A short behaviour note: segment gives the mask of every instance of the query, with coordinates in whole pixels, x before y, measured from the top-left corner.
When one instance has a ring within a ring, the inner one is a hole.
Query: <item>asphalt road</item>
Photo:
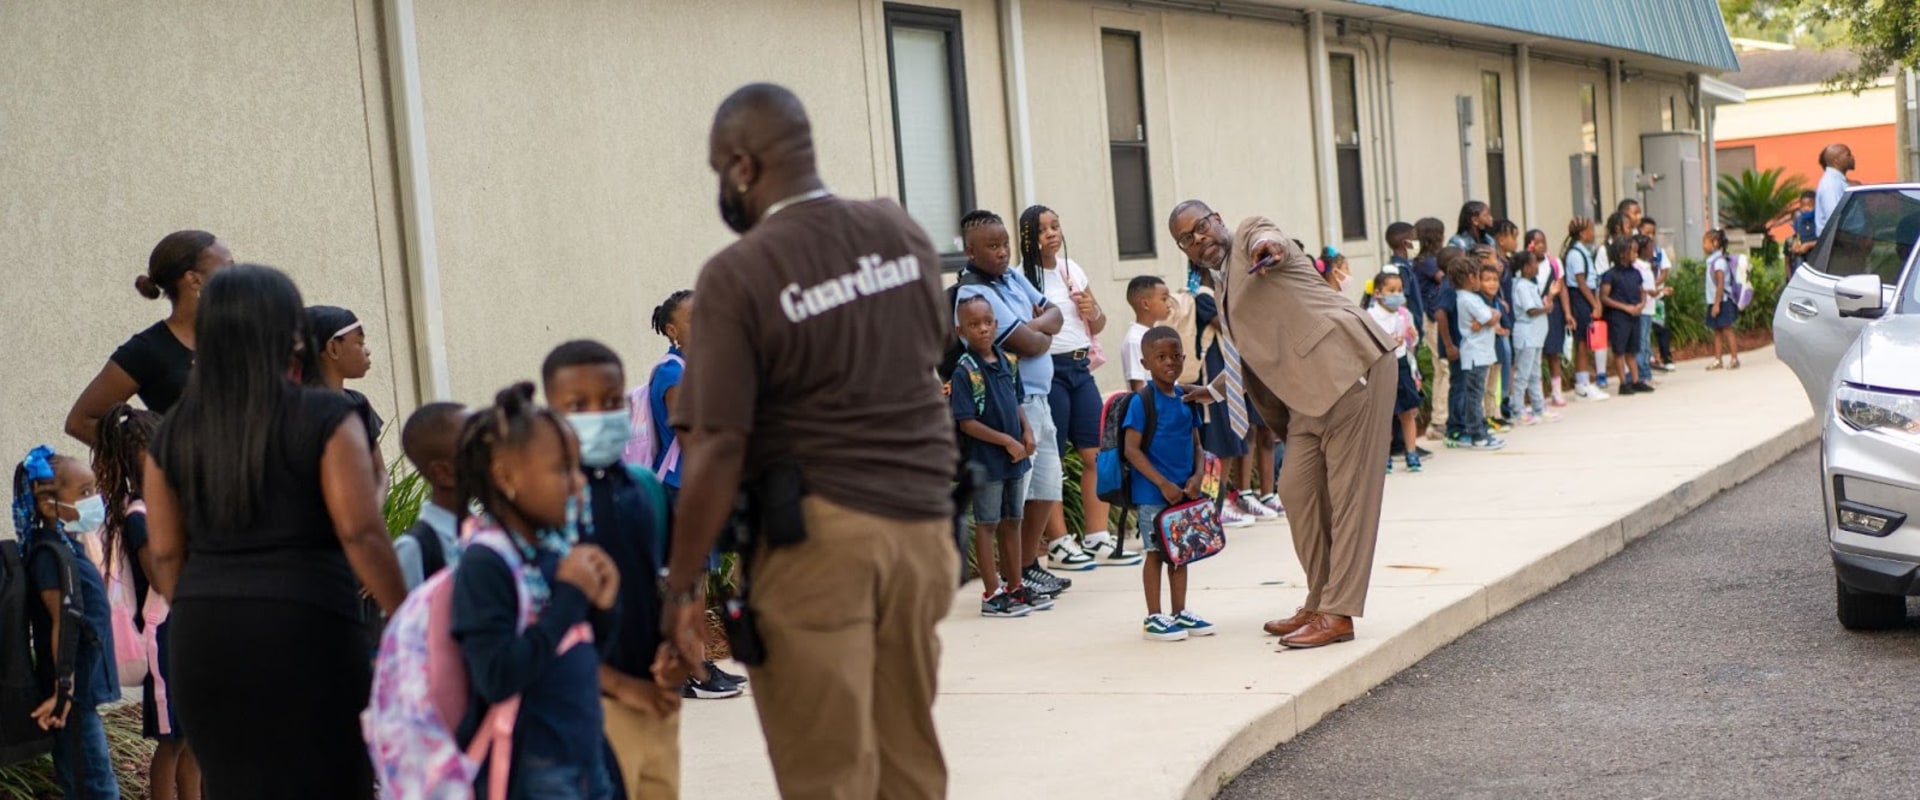
[[[1623,553],[1435,653],[1258,761],[1218,796],[1227,800],[1333,798],[1917,798],[1920,789],[1920,627],[1877,634],[1846,633],[1834,620],[1832,575],[1821,530],[1816,450],[1809,447],[1628,548]]]

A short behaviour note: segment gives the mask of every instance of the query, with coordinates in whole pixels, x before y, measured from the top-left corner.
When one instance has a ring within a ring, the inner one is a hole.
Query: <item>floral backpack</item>
[[[362,728],[384,800],[465,800],[474,796],[474,784],[483,764],[488,764],[488,798],[504,800],[508,786],[513,732],[519,705],[518,695],[489,706],[468,747],[460,748],[455,732],[464,717],[470,695],[469,682],[461,650],[452,635],[452,584],[458,565],[450,565],[418,586],[392,615],[382,635],[368,709],[361,714]],[[484,546],[497,552],[521,579],[516,586],[521,611],[519,629],[523,631],[538,615],[521,553],[505,532],[470,518],[462,527],[467,546]],[[569,630],[558,645],[557,653],[592,642],[591,630],[584,622]]]

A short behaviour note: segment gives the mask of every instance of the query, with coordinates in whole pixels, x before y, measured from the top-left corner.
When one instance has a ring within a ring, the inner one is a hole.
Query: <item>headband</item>
[[[55,475],[51,461],[56,452],[48,446],[42,445],[31,450],[22,463],[24,483],[15,487],[16,492],[12,504],[13,521],[16,532],[23,540],[30,531],[35,514],[32,483],[53,480]]]

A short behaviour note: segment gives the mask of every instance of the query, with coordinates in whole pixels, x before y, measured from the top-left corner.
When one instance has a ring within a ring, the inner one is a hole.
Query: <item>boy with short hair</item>
[[[663,602],[655,576],[661,573],[666,546],[664,491],[642,485],[652,474],[620,460],[631,433],[623,362],[611,349],[596,341],[578,340],[562,343],[547,355],[540,372],[547,404],[566,418],[578,437],[581,468],[587,478],[588,506],[581,515],[593,524],[581,534],[604,550],[620,572],[617,628],[611,641],[596,643],[602,657],[599,672],[605,740],[615,759],[609,767],[629,798],[677,798],[680,779],[679,710],[682,696],[708,698],[740,695],[742,689],[707,662],[705,679],[689,678],[678,694],[657,685],[651,670],[661,639],[659,631]]]
[[[456,448],[467,411],[466,406],[449,402],[433,402],[420,407],[406,421],[402,429],[401,442],[404,454],[430,490],[413,526],[394,541],[394,551],[407,589],[411,591],[433,574],[459,560],[458,509],[461,505],[455,474]]]
[[[1021,406],[1013,363],[995,342],[998,326],[992,305],[984,298],[976,296],[960,300],[956,309],[958,337],[967,344],[967,352],[959,358],[951,381],[950,406],[967,459],[984,472],[973,501],[975,563],[983,584],[982,616],[997,618],[1025,617],[1035,610],[1050,610],[1054,602],[1049,594],[1035,592],[1022,581],[1021,550],[1026,478],[1036,446],[1035,434]]]
[[[1212,625],[1186,608],[1187,566],[1166,564],[1155,534],[1157,516],[1168,507],[1200,496],[1203,456],[1199,415],[1185,403],[1178,382],[1186,358],[1180,334],[1169,327],[1150,329],[1142,339],[1143,365],[1152,377],[1152,386],[1135,396],[1124,419],[1123,454],[1132,471],[1130,496],[1147,553],[1142,572],[1148,615],[1143,624],[1144,638],[1157,641],[1176,641],[1214,633]],[[1165,564],[1173,615],[1163,614],[1160,601],[1161,565]],[[1147,402],[1153,403],[1154,421],[1150,431],[1147,424]]]
[[[1162,278],[1150,275],[1142,275],[1130,280],[1127,291],[1127,300],[1136,318],[1127,331],[1121,359],[1121,363],[1130,391],[1137,391],[1151,381],[1151,375],[1142,362],[1143,354],[1142,350],[1143,338],[1149,330],[1171,316],[1171,304],[1170,291]]]
[[[1489,368],[1497,363],[1496,340],[1500,327],[1498,313],[1495,309],[1500,282],[1500,268],[1482,265],[1478,270],[1462,269],[1457,287],[1457,311],[1464,334],[1460,347],[1464,386],[1462,410],[1466,412],[1462,442],[1474,450],[1499,450],[1505,443],[1491,435],[1483,409]]]

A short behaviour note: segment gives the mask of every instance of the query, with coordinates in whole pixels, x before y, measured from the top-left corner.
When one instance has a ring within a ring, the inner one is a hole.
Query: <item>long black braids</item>
[[[666,329],[671,322],[674,315],[680,308],[693,294],[692,290],[682,289],[672,293],[659,305],[653,310],[651,318],[651,328],[658,335],[671,339]],[[677,340],[673,342],[678,347]]]
[[[1027,278],[1037,288],[1044,292],[1045,288],[1040,248],[1041,217],[1046,214],[1055,212],[1043,205],[1036,204],[1027,208],[1020,216],[1017,223],[1017,238],[1020,262]]]
[[[455,457],[456,486],[460,497],[463,517],[474,504],[497,521],[505,499],[492,483],[492,464],[500,452],[525,446],[541,420],[554,425],[564,441],[571,441],[571,426],[556,412],[533,401],[535,390],[533,383],[522,381],[497,392],[494,405],[471,414],[462,429]],[[577,461],[577,456],[569,455],[569,461]]]
[[[121,403],[108,410],[97,423],[92,465],[106,509],[106,519],[101,531],[102,573],[110,579],[117,559],[112,557],[122,545],[129,503],[143,496],[143,460],[148,444],[162,417],[158,414]],[[126,552],[130,564],[134,554]]]

